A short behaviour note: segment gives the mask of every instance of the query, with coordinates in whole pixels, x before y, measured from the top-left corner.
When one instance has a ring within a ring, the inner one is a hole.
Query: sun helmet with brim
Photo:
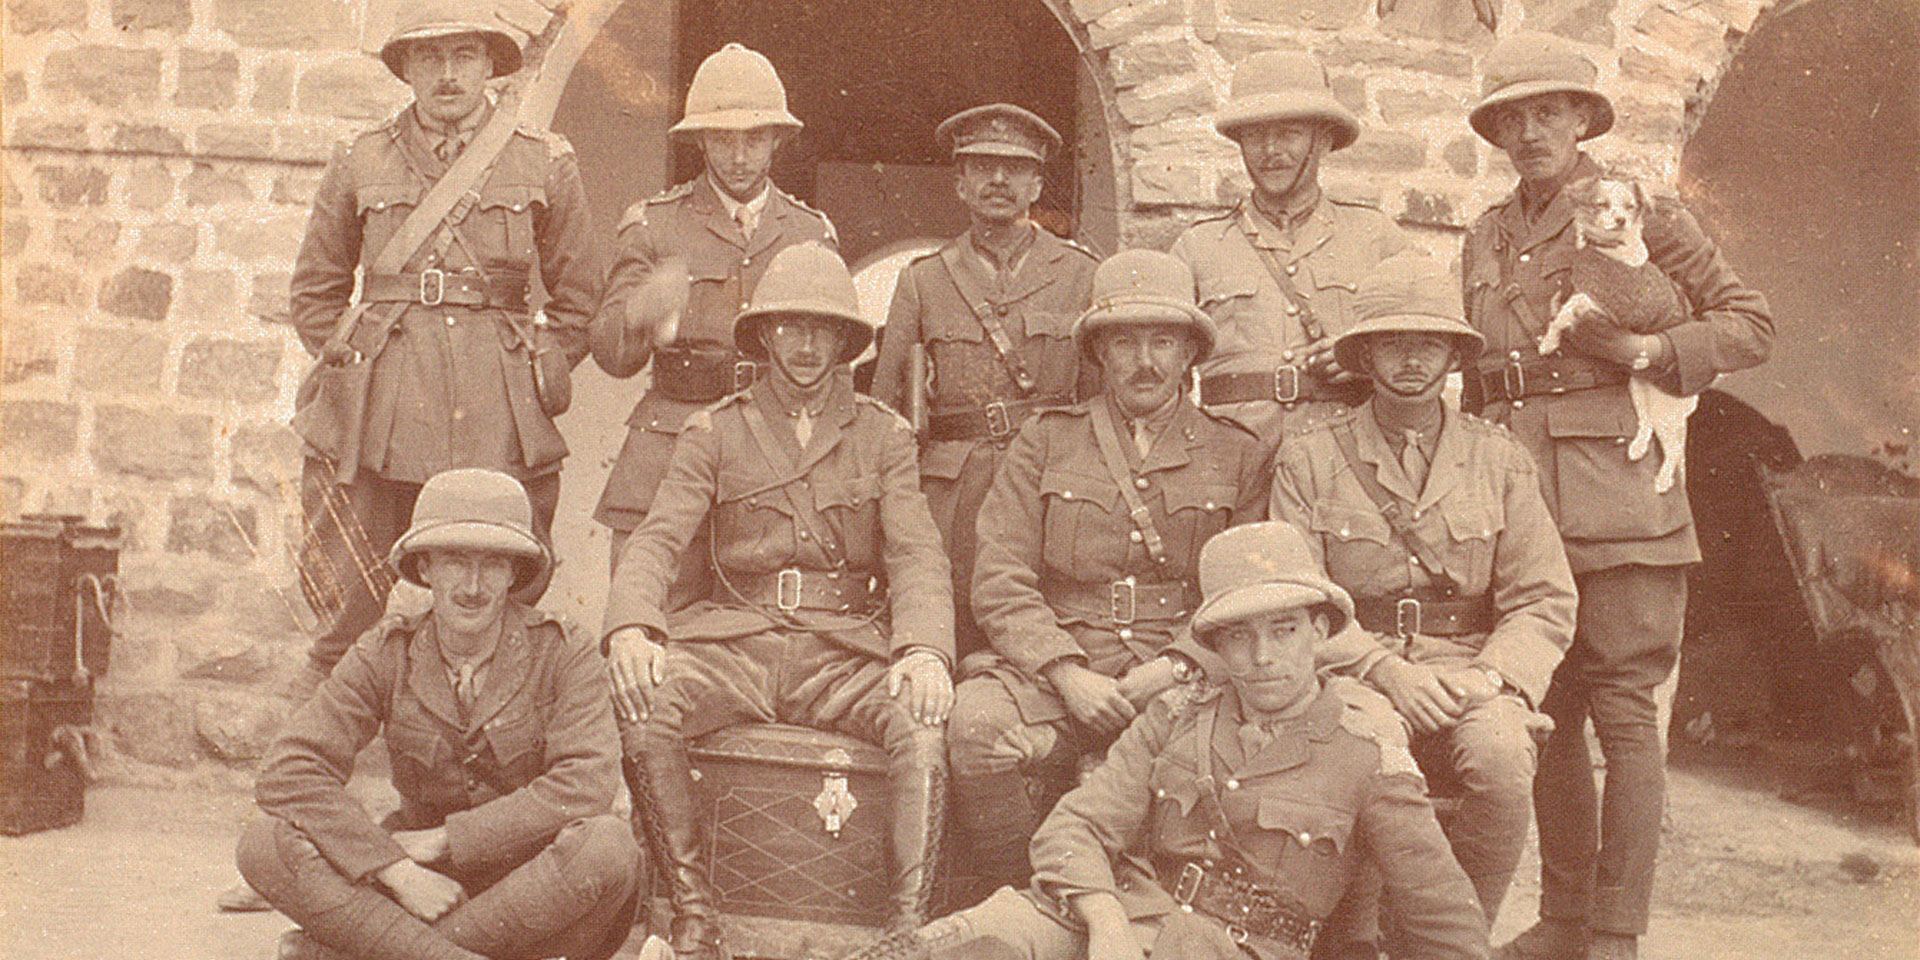
[[[519,480],[498,471],[468,468],[445,471],[430,478],[421,489],[415,502],[411,527],[395,541],[389,560],[405,580],[423,587],[429,586],[421,576],[421,564],[427,552],[435,549],[481,551],[508,555],[515,560],[514,590],[536,581],[551,565],[551,552],[533,532],[531,504]]]
[[[1360,281],[1351,300],[1356,323],[1337,337],[1334,345],[1335,359],[1343,369],[1358,373],[1367,371],[1365,341],[1371,335],[1392,332],[1434,333],[1450,337],[1455,347],[1457,365],[1468,368],[1484,349],[1484,337],[1465,322],[1459,284],[1443,265],[1421,253],[1402,253],[1380,263]]]
[[[669,128],[671,134],[696,134],[708,131],[746,131],[765,128],[796,132],[803,128],[803,123],[789,111],[786,89],[771,61],[762,54],[737,43],[729,43],[704,59],[696,70],[687,90],[682,119]]]
[[[1469,124],[1482,138],[1495,145],[1494,120],[1499,107],[1545,94],[1565,93],[1587,104],[1592,121],[1580,140],[1590,139],[1608,132],[1616,117],[1610,100],[1596,88],[1598,68],[1566,40],[1544,34],[1523,33],[1499,40],[1489,52],[1482,66],[1482,97],[1469,113]]]
[[[494,17],[490,4],[468,0],[421,0],[397,12],[394,29],[379,51],[379,57],[394,76],[405,81],[405,67],[408,45],[415,41],[470,34],[480,36],[490,53],[493,67],[492,76],[497,78],[518,72],[524,62],[519,40]]]
[[[741,353],[757,361],[769,360],[759,332],[765,324],[792,317],[824,318],[839,321],[845,333],[841,351],[834,364],[852,363],[872,342],[876,331],[873,322],[860,313],[858,294],[850,273],[838,254],[819,243],[810,241],[784,248],[777,253],[757,285],[747,308],[738,315],[734,328],[735,345]]]
[[[1348,593],[1324,574],[1300,530],[1285,522],[1267,521],[1239,525],[1215,535],[1203,546],[1198,564],[1198,579],[1204,599],[1192,618],[1192,633],[1198,642],[1211,648],[1206,636],[1215,628],[1234,622],[1296,609],[1323,605],[1330,612],[1329,636],[1342,630],[1353,618],[1353,601]]]
[[[1214,125],[1218,133],[1235,140],[1240,129],[1256,124],[1277,121],[1320,120],[1333,130],[1332,150],[1340,150],[1352,144],[1361,132],[1358,118],[1334,95],[1324,67],[1309,54],[1297,51],[1270,51],[1250,56],[1235,68],[1228,102],[1217,112]]]
[[[1091,306],[1076,319],[1070,335],[1084,356],[1092,357],[1097,334],[1116,327],[1169,324],[1188,329],[1196,344],[1195,365],[1205,360],[1217,344],[1218,330],[1215,321],[1195,305],[1193,274],[1182,260],[1160,251],[1139,249],[1120,252],[1100,264],[1093,275]]]

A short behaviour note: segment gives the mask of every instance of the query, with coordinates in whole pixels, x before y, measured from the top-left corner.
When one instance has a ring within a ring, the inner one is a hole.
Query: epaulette
[[[355,640],[355,645],[364,645],[369,653],[390,642],[396,637],[405,634],[410,634],[422,624],[431,610],[410,616],[399,613],[385,613],[370,627]]]
[[[904,416],[883,401],[862,393],[854,393],[855,404],[862,404],[873,407],[888,417],[894,425],[911,431],[912,427],[911,422]]]
[[[1311,417],[1288,418],[1292,421],[1283,428],[1282,437],[1291,437],[1302,436],[1327,430],[1336,425],[1352,422],[1358,412],[1353,408],[1343,408],[1335,410],[1329,410]]]
[[[776,192],[796,207],[820,219],[824,226],[828,241],[832,246],[838,247],[837,230],[828,215],[822,211],[775,187]]]
[[[1252,437],[1258,438],[1258,433],[1237,420],[1225,414],[1212,412],[1204,407],[1196,407],[1197,411],[1205,418],[1214,422],[1246,434]]]
[[[1511,437],[1511,431],[1506,426],[1475,414],[1462,411],[1450,411],[1458,413],[1461,417],[1461,422],[1476,430],[1496,435]]]
[[[1207,216],[1203,216],[1194,221],[1193,226],[1224,221],[1228,220],[1237,215],[1241,206],[1237,204],[1226,209]]]
[[[1078,401],[1078,402],[1036,407],[1033,412],[1035,418],[1051,415],[1088,416],[1090,412],[1090,401]]]
[[[641,201],[639,205],[648,205],[678,201],[687,197],[693,193],[696,183],[693,179],[669,187],[654,196]]]
[[[1160,699],[1166,704],[1171,718],[1177,721],[1194,716],[1202,705],[1218,698],[1221,689],[1219,685],[1200,680],[1195,682],[1177,684],[1160,695]]]
[[[1097,263],[1102,259],[1097,254],[1073,238],[1059,238],[1065,246],[1093,260]]]
[[[1336,196],[1331,193],[1325,193],[1326,199],[1334,205],[1367,209],[1378,211],[1382,210],[1380,203],[1376,199],[1356,197],[1344,197]]]
[[[914,256],[907,261],[907,266],[911,266],[926,261],[936,259],[940,256],[941,250],[945,248],[943,247],[937,247]]]
[[[693,180],[671,187],[652,197],[634,202],[627,207],[616,227],[616,234],[623,232],[629,227],[635,225],[648,226],[647,209],[650,205],[672,202],[684,198],[693,192]]]
[[[517,128],[516,132],[545,143],[549,160],[557,160],[572,154],[574,150],[569,141],[561,134],[529,122],[522,122]]]
[[[1336,677],[1327,680],[1327,690],[1343,701],[1339,723],[1350,735],[1373,742],[1380,751],[1379,773],[1387,775],[1406,774],[1420,776],[1421,772],[1409,749],[1409,733],[1407,725],[1386,697],[1351,678]]]

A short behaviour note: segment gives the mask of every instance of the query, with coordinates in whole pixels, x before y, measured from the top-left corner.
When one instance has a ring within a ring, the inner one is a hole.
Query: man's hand
[[[687,261],[683,256],[663,258],[629,298],[626,322],[629,330],[636,333],[651,330],[655,347],[669,346],[677,337],[677,329],[688,304],[690,285]]]
[[[402,907],[424,922],[432,923],[456,907],[464,896],[464,891],[457,881],[424,867],[410,859],[403,859],[391,864],[377,872],[376,877]]]
[[[1362,378],[1362,374],[1344,369],[1337,361],[1334,348],[1335,340],[1331,336],[1319,338],[1307,347],[1308,354],[1305,363],[1309,371],[1325,383],[1333,384],[1351,382]]]
[[[1064,702],[1071,716],[1079,722],[1105,735],[1114,735],[1124,729],[1137,713],[1136,708],[1121,691],[1119,682],[1068,659],[1050,667],[1047,672],[1047,678]]]
[[[626,627],[616,631],[610,638],[607,661],[616,711],[622,719],[630,723],[646,720],[650,714],[652,693],[664,680],[665,650],[643,627]]]
[[[1462,665],[1447,668],[1438,672],[1440,681],[1464,711],[1500,695],[1501,689],[1481,666]]]
[[[1145,955],[1133,933],[1123,907],[1112,893],[1095,892],[1078,895],[1071,901],[1075,911],[1087,925],[1087,960],[1144,960]]]
[[[427,866],[441,861],[449,855],[448,835],[444,827],[425,830],[395,832],[391,837],[406,853],[411,860]]]
[[[1164,655],[1137,665],[1131,669],[1118,680],[1118,691],[1138,710],[1145,709],[1152,700],[1178,683],[1173,662]]]
[[[1398,712],[1409,719],[1418,732],[1429,733],[1452,726],[1464,708],[1450,693],[1432,668],[1411,662],[1395,655],[1381,659],[1365,678],[1389,697]]]
[[[938,655],[926,650],[913,650],[892,664],[888,669],[887,690],[890,697],[900,696],[904,689],[908,698],[908,710],[915,718],[925,725],[938,726],[946,721],[954,701],[952,681],[946,664]]]
[[[1660,360],[1661,342],[1659,337],[1639,334],[1619,325],[1613,316],[1584,293],[1575,293],[1561,309],[1572,314],[1572,323],[1562,335],[1563,344],[1572,352],[1632,369],[1641,369]]]

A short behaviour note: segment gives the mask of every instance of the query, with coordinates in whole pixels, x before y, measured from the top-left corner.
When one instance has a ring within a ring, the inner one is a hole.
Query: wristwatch
[[[1490,665],[1480,664],[1478,668],[1488,679],[1497,691],[1507,690],[1507,683],[1504,677],[1498,669]]]

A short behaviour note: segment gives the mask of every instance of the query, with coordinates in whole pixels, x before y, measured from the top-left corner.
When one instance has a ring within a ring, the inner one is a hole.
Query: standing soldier
[[[1576,235],[1573,198],[1562,188],[1599,170],[1578,144],[1608,131],[1615,115],[1608,99],[1594,88],[1596,68],[1566,42],[1537,34],[1506,38],[1487,55],[1481,100],[1468,117],[1475,131],[1507,154],[1521,178],[1516,192],[1475,221],[1464,243],[1463,276],[1467,320],[1486,338],[1488,350],[1467,376],[1467,401],[1484,403],[1487,417],[1509,426],[1539,467],[1542,488],[1559,526],[1579,593],[1577,632],[1541,706],[1556,726],[1541,756],[1535,791],[1542,860],[1541,921],[1504,949],[1510,957],[1632,959],[1646,926],[1664,802],[1664,761],[1653,693],[1675,666],[1681,640],[1688,565],[1701,559],[1684,485],[1657,493],[1655,458],[1631,461],[1627,451],[1637,423],[1627,381],[1638,376],[1675,395],[1697,395],[1721,373],[1760,364],[1770,349],[1774,329],[1764,298],[1742,284],[1689,213],[1674,202],[1660,202],[1645,217],[1644,240],[1651,259],[1679,289],[1687,316],[1671,318],[1661,333],[1635,334],[1602,312],[1584,312],[1563,338],[1560,355],[1539,357],[1536,341],[1568,296]],[[1604,804],[1597,802],[1584,729],[1591,716],[1606,760]]]
[[[955,191],[968,210],[971,229],[936,252],[911,262],[899,277],[875,372],[872,394],[900,410],[923,404],[928,411],[920,456],[921,483],[952,560],[958,649],[963,656],[983,646],[968,603],[975,553],[974,522],[1002,456],[1021,424],[1041,406],[1069,404],[1092,389],[1071,338],[1071,322],[1087,305],[1096,258],[1078,245],[1059,239],[1027,218],[1042,189],[1042,165],[1062,141],[1056,131],[1037,115],[1014,105],[993,104],[962,111],[940,124],[935,137],[950,142],[956,166]],[[916,345],[924,345],[928,376],[915,378],[910,358]]]
[[[1096,269],[1090,307],[1072,327],[1075,346],[1101,371],[1105,396],[1039,412],[1016,437],[988,493],[978,523],[980,552],[974,577],[975,608],[993,651],[977,659],[959,690],[950,734],[958,840],[984,889],[1026,881],[1028,839],[1054,800],[1073,784],[1081,756],[1098,757],[1144,705],[1193,670],[1193,662],[1168,650],[1197,601],[1196,565],[1201,546],[1213,533],[1263,515],[1268,482],[1261,442],[1245,428],[1200,410],[1186,393],[1192,368],[1215,347],[1214,322],[1193,305],[1191,275],[1180,261],[1156,250],[1119,253]]]
[[[1271,449],[1292,412],[1323,409],[1326,403],[1349,405],[1365,397],[1365,382],[1340,369],[1332,353],[1333,338],[1352,325],[1352,291],[1375,265],[1411,244],[1391,219],[1376,209],[1329,198],[1319,186],[1320,165],[1328,153],[1348,147],[1360,135],[1359,121],[1333,95],[1324,68],[1307,53],[1282,51],[1256,54],[1236,67],[1230,99],[1215,120],[1216,130],[1238,143],[1252,186],[1251,196],[1231,212],[1193,225],[1175,242],[1171,252],[1191,266],[1197,282],[1199,304],[1219,327],[1219,345],[1201,369],[1199,400],[1208,409],[1227,414],[1257,432]]]
[[[561,136],[518,124],[513,112],[490,102],[487,81],[519,71],[523,57],[515,39],[496,24],[486,4],[464,0],[433,0],[409,7],[379,53],[387,68],[413,88],[415,102],[392,119],[335,150],[320,185],[291,280],[291,319],[304,344],[321,361],[303,385],[293,423],[307,444],[301,494],[310,532],[302,572],[342,582],[345,594],[314,641],[304,687],[309,691],[378,617],[383,599],[370,588],[390,584],[365,564],[382,558],[407,523],[422,483],[449,467],[501,469],[524,484],[533,504],[535,531],[545,542],[557,502],[560,466],[568,450],[552,419],[566,408],[571,367],[586,355],[587,325],[600,288],[590,261],[586,200],[572,149]],[[535,268],[549,297],[538,320],[528,314]],[[528,602],[544,591],[544,576],[526,585]],[[359,304],[351,303],[357,272],[363,273]]]
[[[687,746],[690,738],[743,722],[783,722],[847,733],[887,748],[892,805],[893,925],[911,929],[925,920],[945,802],[944,722],[951,707],[952,613],[948,565],[918,483],[911,429],[903,418],[854,391],[846,367],[872,340],[872,326],[860,316],[852,279],[837,256],[818,244],[803,244],[778,253],[733,332],[741,353],[773,368],[759,383],[689,417],[646,522],[630,538],[616,572],[605,621],[610,667],[637,819],[669,877],[676,956],[717,960],[719,936]],[[712,562],[715,585],[708,595],[674,613],[664,606],[675,564],[687,552]]]
[[[1351,619],[1351,602],[1318,568],[1296,529],[1276,522],[1243,525],[1211,538],[1200,555],[1199,575],[1206,597],[1193,619],[1193,637],[1222,660],[1224,680],[1218,687],[1196,684],[1151,703],[1084,783],[1063,798],[1033,838],[1034,881],[1028,890],[1002,889],[985,902],[900,937],[884,939],[847,960],[1141,960],[1306,960],[1347,892],[1366,877],[1380,877],[1409,958],[1467,960],[1486,957],[1486,928],[1468,882],[1448,851],[1397,718],[1384,698],[1346,678],[1318,679],[1314,648]]]
[[[1352,594],[1361,630],[1342,633],[1322,649],[1322,662],[1372,682],[1415,727],[1415,751],[1430,765],[1448,765],[1464,787],[1462,803],[1447,827],[1456,857],[1470,879],[1491,927],[1523,850],[1530,818],[1536,752],[1531,730],[1545,724],[1533,710],[1572,637],[1576,596],[1559,535],[1546,508],[1531,457],[1504,429],[1445,407],[1440,395],[1448,372],[1473,364],[1482,338],[1464,323],[1455,281],[1440,264],[1411,252],[1388,260],[1361,282],[1354,301],[1357,324],[1335,340],[1341,368],[1372,378],[1372,397],[1355,410],[1286,433],[1276,458],[1271,515],[1298,527],[1332,579]]]
[[[592,325],[592,352],[599,365],[614,377],[631,377],[652,359],[651,384],[628,418],[628,435],[609,475],[594,518],[612,530],[610,561],[617,562],[627,538],[647,514],[669,460],[677,433],[689,414],[754,382],[759,366],[735,349],[732,327],[778,250],[800,242],[838,243],[828,218],[775,187],[768,176],[777,147],[803,126],[788,110],[786,90],[766,56],[731,42],[702,61],[687,91],[684,116],[669,132],[693,137],[702,151],[703,173],[627,210],[618,227],[618,251],[609,273],[607,294]],[[704,592],[705,558],[686,556],[670,607],[689,602]]]

